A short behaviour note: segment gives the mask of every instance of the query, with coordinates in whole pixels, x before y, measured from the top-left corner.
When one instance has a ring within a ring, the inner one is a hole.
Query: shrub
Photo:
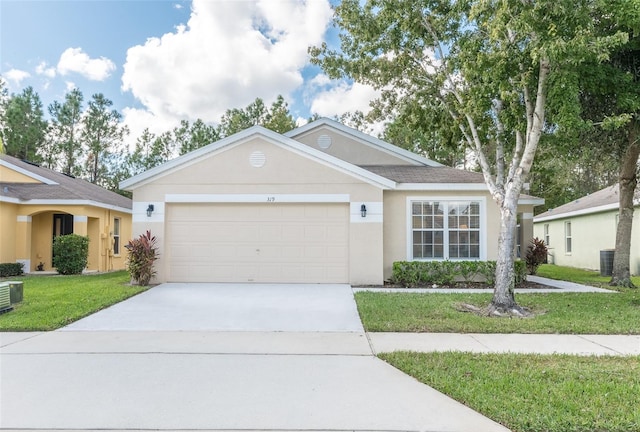
[[[0,277],[6,277],[19,276],[23,274],[23,269],[24,263],[0,263]]]
[[[433,285],[450,285],[456,282],[469,283],[482,281],[491,286],[495,283],[496,261],[398,261],[393,263],[391,282],[410,287]],[[514,263],[515,284],[520,284],[526,281],[526,266],[524,262],[519,260]]]
[[[157,245],[156,247],[157,240],[155,236],[152,236],[148,229],[145,234],[141,234],[137,239],[130,240],[125,247],[129,252],[127,260],[127,268],[133,281],[142,286],[147,286],[156,273],[154,269],[154,263],[158,258]]]
[[[88,256],[89,238],[85,236],[81,236],[76,234],[70,234],[56,237],[53,243],[53,265],[59,273],[64,275],[79,274],[86,268],[88,260]]]
[[[535,275],[539,266],[544,263],[545,263],[547,259],[548,249],[544,241],[536,237],[531,240],[526,252],[525,259],[528,274]]]

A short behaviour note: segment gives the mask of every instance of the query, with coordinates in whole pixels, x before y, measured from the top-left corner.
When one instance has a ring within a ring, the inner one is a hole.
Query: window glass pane
[[[480,213],[480,206],[479,202],[471,202],[470,207],[470,215],[479,215]]]
[[[119,235],[120,233],[120,219],[116,219],[118,218],[114,219],[114,235]]]
[[[426,258],[433,258],[433,247],[430,245],[423,247],[423,257]]]
[[[464,258],[469,258],[469,246],[467,245],[461,244],[459,247],[459,257]]]
[[[444,257],[443,252],[443,246],[441,245],[435,245],[433,249],[433,257],[436,258],[442,258]]]
[[[433,224],[434,228],[438,228],[440,229],[444,227],[444,220],[442,215],[436,215],[435,217],[434,215],[434,220]]]
[[[470,228],[475,229],[479,229],[480,227],[480,220],[479,216],[471,216],[469,222]]]
[[[433,232],[424,232],[424,243],[429,245],[433,244]]]
[[[479,244],[479,232],[477,231],[472,231],[470,232],[469,233],[469,242],[472,244]]]
[[[472,245],[470,246],[469,257],[472,258],[479,258],[480,256],[480,250],[479,245]]]
[[[459,243],[459,239],[458,232],[456,231],[450,231],[449,234],[449,243],[452,244],[457,244]]]
[[[413,248],[413,257],[416,258],[421,258],[423,257],[422,252],[422,246],[418,245],[414,245]]]
[[[418,215],[422,214],[422,204],[419,202],[413,202],[412,205],[412,214],[414,215]]]
[[[422,217],[420,216],[413,216],[412,219],[413,228],[416,229],[422,228]]]
[[[458,258],[459,256],[459,249],[458,245],[450,245],[449,248],[449,257],[452,258]]]
[[[435,231],[434,234],[434,244],[442,245],[443,244],[444,236],[442,231]]]
[[[433,228],[433,216],[425,216],[423,220],[424,226],[424,228],[431,229]]]
[[[462,244],[468,244],[470,241],[469,232],[464,231],[460,231],[459,234],[459,243]]]
[[[469,227],[469,217],[465,215],[459,217],[458,226],[459,228],[464,229],[468,229]]]
[[[422,243],[422,233],[419,231],[414,231],[413,234],[413,243],[414,245]]]
[[[432,215],[433,213],[433,207],[432,203],[428,202],[425,202],[423,206],[423,214],[428,215]]]
[[[451,214],[448,218],[448,223],[449,229],[453,229],[458,228],[458,218],[455,216],[451,216]]]

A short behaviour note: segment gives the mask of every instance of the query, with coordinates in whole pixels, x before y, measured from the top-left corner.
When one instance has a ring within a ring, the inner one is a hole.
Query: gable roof
[[[598,191],[543,213],[534,218],[534,222],[540,222],[563,218],[614,210],[619,209],[619,185],[615,184]],[[640,205],[640,193],[636,190],[634,201],[634,205]]]
[[[402,148],[389,143],[344,125],[336,121],[326,118],[321,118],[285,133],[284,135],[291,138],[295,138],[306,134],[314,130],[323,126],[328,126],[337,132],[357,140],[360,142],[383,151],[389,153],[406,160],[409,160],[423,166],[444,166],[439,163]]]
[[[128,198],[81,179],[74,178],[7,155],[0,155],[0,165],[15,171],[39,181],[41,183],[21,183],[0,181],[0,202],[9,202],[21,204],[74,204],[91,205],[99,207],[115,209],[130,213],[132,206],[132,201]]]
[[[121,182],[120,187],[125,190],[131,190],[155,179],[197,162],[204,156],[218,152],[228,147],[240,144],[256,137],[260,137],[273,144],[289,149],[300,155],[312,159],[371,184],[386,189],[395,187],[395,182],[389,179],[303,144],[285,136],[260,126],[254,126],[245,130],[181,156]]]
[[[392,180],[398,183],[417,183],[421,184],[440,183],[456,183],[485,184],[483,175],[480,173],[472,172],[445,166],[418,166],[396,165],[371,165],[360,167]]]

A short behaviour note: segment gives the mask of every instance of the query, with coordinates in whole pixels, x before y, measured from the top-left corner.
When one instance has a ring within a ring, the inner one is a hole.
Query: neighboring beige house
[[[615,249],[617,223],[619,212],[619,199],[618,186],[617,184],[536,216],[534,220],[534,232],[535,236],[545,241],[549,248],[549,262],[559,265],[595,270],[600,270],[600,251]],[[638,233],[640,222],[640,199],[636,198],[632,235],[631,248],[630,270],[632,274],[640,274],[640,237]]]
[[[447,167],[328,119],[321,119],[282,135],[258,126],[249,129],[197,150],[122,182],[120,187],[133,192],[133,230],[136,235],[149,230],[159,239],[160,258],[157,264],[157,282],[263,282],[380,284],[391,275],[393,262],[401,260],[496,260],[500,215],[480,174]],[[533,206],[544,203],[541,199],[523,196],[520,202],[523,239],[532,237]]]
[[[126,251],[123,247],[131,237],[131,200],[83,180],[74,178],[6,155],[0,155],[0,263],[23,262],[25,272],[35,272],[41,263],[44,271],[52,271],[52,243],[55,236],[73,233],[89,237],[89,252],[87,270],[106,271],[125,268]]]

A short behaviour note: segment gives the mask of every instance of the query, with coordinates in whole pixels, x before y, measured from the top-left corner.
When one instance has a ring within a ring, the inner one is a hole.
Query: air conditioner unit
[[[7,283],[2,283],[0,286],[0,314],[6,312],[10,311],[14,308],[11,306],[10,295],[10,285]]]

